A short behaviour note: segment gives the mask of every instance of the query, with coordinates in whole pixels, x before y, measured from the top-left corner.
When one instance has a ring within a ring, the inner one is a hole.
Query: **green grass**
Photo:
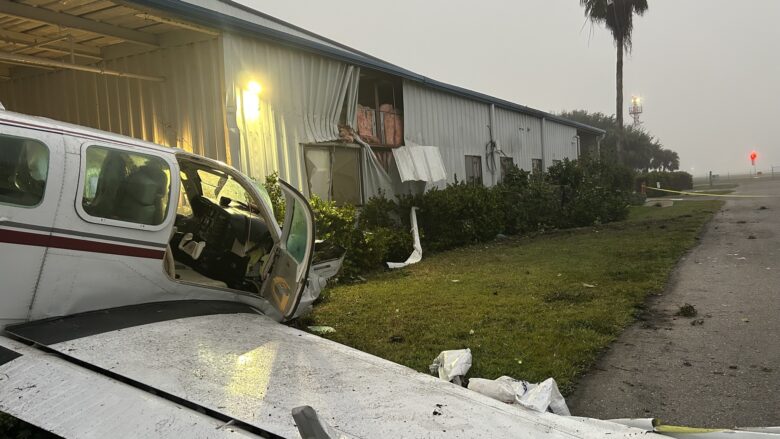
[[[470,347],[474,358],[469,376],[491,378],[507,375],[532,381],[554,377],[565,392],[570,389],[576,377],[592,365],[599,354],[632,320],[648,294],[663,291],[669,274],[679,257],[694,244],[702,226],[721,205],[719,201],[690,201],[667,208],[633,207],[628,220],[604,226],[562,231],[526,238],[516,238],[424,256],[422,263],[401,270],[374,274],[365,283],[336,286],[328,290],[323,301],[302,324],[330,325],[337,330],[327,338],[424,372],[440,351]]]

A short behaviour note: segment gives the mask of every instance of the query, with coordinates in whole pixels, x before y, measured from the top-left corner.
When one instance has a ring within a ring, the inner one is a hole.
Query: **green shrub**
[[[581,161],[565,160],[551,167],[545,175],[532,175],[515,167],[504,176],[501,183],[493,187],[461,182],[449,184],[443,189],[435,188],[422,194],[399,196],[396,202],[381,194],[368,200],[359,210],[349,205],[342,206],[313,197],[310,201],[315,217],[318,239],[325,241],[318,248],[317,255],[346,253],[341,275],[345,277],[353,277],[365,272],[383,267],[386,261],[403,261],[412,251],[409,214],[412,207],[418,207],[417,219],[423,248],[427,251],[439,251],[492,240],[500,233],[512,234],[527,233],[548,229],[585,226],[624,219],[628,213],[628,197],[633,179],[632,171],[612,164],[589,160]],[[283,198],[274,174],[266,179],[266,188],[277,212],[283,211]]]
[[[478,184],[457,182],[442,189],[435,188],[420,195],[400,197],[401,212],[408,212],[413,205],[418,207],[418,220],[423,248],[436,251],[452,248],[473,243],[488,241],[494,239],[496,235],[504,231],[504,220],[503,205],[500,192],[494,188],[489,188]]]
[[[658,182],[662,189],[667,189],[679,191],[689,190],[693,188],[693,178],[691,174],[683,171],[667,172],[655,171],[637,176],[635,183],[635,190],[640,191],[643,182],[648,188],[655,188]],[[662,196],[670,194],[665,192],[649,190],[648,193],[651,196]]]

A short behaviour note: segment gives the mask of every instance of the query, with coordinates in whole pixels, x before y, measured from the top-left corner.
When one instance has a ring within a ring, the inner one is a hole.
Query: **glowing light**
[[[242,93],[242,105],[244,117],[248,121],[254,121],[258,119],[260,114],[260,98],[259,96],[262,90],[261,85],[255,81],[251,81],[247,84],[247,88]]]
[[[249,91],[256,94],[260,94],[262,90],[262,88],[260,84],[255,81],[250,81],[248,84],[248,91]]]

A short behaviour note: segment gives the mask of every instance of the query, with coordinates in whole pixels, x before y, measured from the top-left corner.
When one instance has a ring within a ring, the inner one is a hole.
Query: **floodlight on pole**
[[[640,96],[635,95],[631,97],[631,105],[629,108],[629,113],[633,119],[633,127],[639,127],[642,123],[640,117],[643,111],[642,100]]]

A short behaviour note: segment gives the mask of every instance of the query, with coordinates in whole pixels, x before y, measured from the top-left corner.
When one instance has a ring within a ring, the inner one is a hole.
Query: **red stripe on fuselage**
[[[0,242],[24,245],[38,246],[105,254],[157,259],[163,259],[165,252],[161,250],[150,249],[138,247],[85,240],[44,234],[40,234],[4,229],[0,229]]]

